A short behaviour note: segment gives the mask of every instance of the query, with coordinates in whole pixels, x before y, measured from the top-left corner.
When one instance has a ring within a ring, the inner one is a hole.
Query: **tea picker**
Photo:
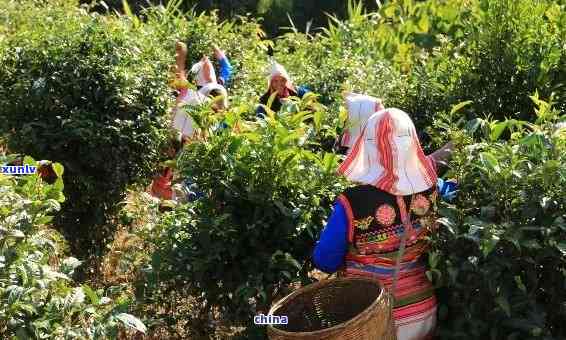
[[[260,102],[256,110],[256,117],[264,119],[267,115],[266,109],[278,113],[290,97],[295,97],[302,98],[306,93],[310,92],[308,88],[304,86],[295,86],[292,81],[286,69],[274,60],[270,60],[270,65],[269,74],[267,82],[268,89],[260,98],[259,102]]]
[[[345,122],[344,131],[337,142],[337,148],[340,154],[347,154],[351,149],[354,143],[361,133],[363,128],[370,117],[375,113],[384,109],[383,103],[381,99],[367,95],[346,91],[342,94],[346,105],[347,117]]]
[[[427,339],[433,336],[436,323],[436,299],[432,284],[425,275],[427,269],[424,256],[428,249],[426,238],[437,230],[436,215],[436,201],[438,197],[436,166],[451,155],[451,143],[427,157],[422,150],[414,124],[408,115],[399,109],[389,108],[378,112],[371,116],[352,145],[351,150],[338,171],[352,182],[353,186],[345,190],[336,200],[333,211],[313,253],[314,265],[326,273],[340,272],[336,285],[350,285],[346,280],[364,279],[377,284],[391,297],[391,323],[399,340]],[[340,329],[340,336],[328,339],[355,339],[349,336],[367,325],[387,319],[387,307],[369,317],[366,313],[371,313],[367,303],[373,304],[381,293],[370,294],[371,288],[344,289],[333,286],[334,279],[313,288],[315,292],[305,294],[310,297],[317,315],[323,314],[328,319],[334,320],[321,329]],[[290,313],[301,314],[293,309],[310,305],[305,302],[292,302],[293,298],[289,298],[278,307]],[[361,339],[389,338],[384,335],[391,328],[382,323],[379,329],[374,326],[373,333],[362,335]],[[317,321],[311,314],[304,312],[303,318]],[[295,321],[306,323],[300,316]],[[356,295],[366,294],[362,299]],[[289,325],[294,321],[289,318]]]
[[[220,65],[220,74],[218,78],[210,61],[206,55],[197,63],[192,66],[191,72],[195,73],[196,81],[196,90],[187,80],[186,70],[187,46],[181,42],[176,43],[176,64],[174,68],[174,76],[169,85],[179,91],[171,122],[172,131],[175,131],[170,141],[171,145],[166,152],[170,160],[176,159],[183,145],[192,139],[199,138],[194,120],[182,107],[199,106],[210,101],[212,96],[220,100],[214,100],[211,107],[214,111],[220,111],[228,108],[228,95],[225,87],[232,79],[232,67],[224,52],[214,45],[214,53]],[[170,202],[164,205],[164,209],[178,201],[191,201],[202,197],[195,184],[185,179],[180,183],[173,186],[173,167],[165,165],[155,177],[150,188],[151,195]]]
[[[196,124],[190,115],[181,108],[184,106],[199,106],[208,102],[214,98],[211,108],[217,113],[228,108],[229,104],[226,86],[230,83],[232,76],[232,67],[224,52],[214,45],[215,55],[220,65],[220,76],[217,78],[214,68],[212,64],[207,56],[203,56],[202,59],[191,67],[191,73],[195,74],[196,82],[196,88],[192,88],[191,84],[187,80],[185,66],[186,68],[187,46],[181,42],[177,42],[176,49],[175,79],[170,84],[179,91],[176,102],[176,106],[173,111],[173,117],[171,123],[172,128],[178,130],[186,139],[196,138]]]

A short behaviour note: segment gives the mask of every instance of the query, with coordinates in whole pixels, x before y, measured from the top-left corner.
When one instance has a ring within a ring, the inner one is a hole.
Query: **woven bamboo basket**
[[[372,279],[355,277],[357,278],[340,278],[321,281],[304,287],[292,293],[273,305],[269,313],[270,315],[287,316],[289,322],[285,325],[271,325],[267,327],[268,336],[272,340],[305,339],[311,340],[343,340],[347,339],[366,340],[396,340],[396,335],[392,313],[393,300],[389,292],[382,288],[378,282]]]

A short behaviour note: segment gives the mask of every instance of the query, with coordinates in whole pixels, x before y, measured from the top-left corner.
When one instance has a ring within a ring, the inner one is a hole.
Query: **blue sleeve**
[[[232,76],[233,69],[227,57],[225,57],[219,60],[220,69],[219,72],[219,77],[221,84],[225,86],[225,87],[228,86]]]
[[[227,129],[229,127],[225,121],[221,121],[213,126],[213,131],[216,132],[221,132],[223,130]]]
[[[311,91],[305,86],[299,86],[297,89],[297,94],[299,98],[301,98],[307,93]]]
[[[315,247],[313,255],[313,260],[315,267],[327,273],[331,273],[335,272],[343,265],[345,256],[348,248],[347,237],[347,217],[344,207],[339,203],[335,203],[334,209],[326,226],[322,233],[318,243]]]
[[[458,187],[456,183],[451,181],[446,181],[438,177],[437,182],[437,190],[441,196],[443,200],[449,202],[453,201],[456,196],[458,192]]]

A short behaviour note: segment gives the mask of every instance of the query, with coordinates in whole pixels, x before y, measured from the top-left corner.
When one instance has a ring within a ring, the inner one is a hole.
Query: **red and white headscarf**
[[[217,82],[216,74],[213,66],[207,56],[200,61],[192,66],[191,71],[196,74],[197,85],[201,87],[197,92],[189,90],[183,101],[190,105],[199,105],[208,100],[208,97],[212,91],[217,90],[223,97],[223,103],[225,108],[228,107],[228,96],[226,88]]]
[[[196,74],[197,86],[204,86],[210,83],[217,83],[216,73],[213,66],[210,61],[207,57],[203,57],[203,59],[192,66],[191,71],[192,73]]]
[[[366,95],[354,93],[346,93],[344,96],[348,113],[347,128],[342,137],[341,142],[341,146],[346,147],[351,149],[355,141],[360,135],[365,124],[370,117],[375,113],[384,109],[381,99]]]
[[[426,157],[421,147],[415,127],[410,117],[400,109],[390,108],[376,113],[369,118],[360,135],[356,140],[349,154],[338,170],[351,181],[356,183],[373,185],[382,190],[397,196],[408,195],[424,191],[436,185],[437,177],[433,158]]]

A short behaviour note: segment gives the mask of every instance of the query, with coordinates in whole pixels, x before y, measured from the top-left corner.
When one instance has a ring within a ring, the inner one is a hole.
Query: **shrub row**
[[[45,184],[38,174],[21,176],[8,176],[0,173],[0,337],[7,339],[34,339],[57,338],[74,339],[97,338],[116,338],[119,330],[125,326],[145,332],[144,324],[128,312],[132,298],[117,287],[109,291],[95,290],[87,285],[79,285],[73,282],[72,275],[81,262],[75,258],[67,256],[67,246],[62,236],[51,227],[54,214],[60,209],[60,205],[65,199],[62,193],[63,185],[63,168],[61,164],[53,163],[54,168],[59,178],[52,184]],[[14,160],[13,156],[0,155],[0,163],[5,164]],[[24,165],[37,166],[36,162],[30,157],[25,157]]]
[[[203,53],[210,53],[213,42],[230,52],[236,71],[233,90],[242,100],[255,91],[247,83],[264,85],[263,68],[265,61],[257,57],[264,47],[260,43],[257,24],[242,19],[240,23],[219,23],[217,17],[189,14],[186,18],[172,8],[154,7],[145,12],[145,23],[133,16],[122,16],[90,14],[74,2],[58,1],[48,3],[29,1],[2,10],[2,28],[7,34],[0,44],[0,131],[7,136],[12,151],[60,161],[67,170],[65,193],[68,198],[57,221],[71,242],[75,253],[85,255],[103,249],[103,239],[109,236],[112,229],[105,225],[128,186],[136,183],[147,184],[163,154],[161,150],[167,138],[168,110],[172,95],[167,87],[169,65],[174,63],[174,44],[177,39],[187,39],[189,48],[188,62],[198,60]]]

